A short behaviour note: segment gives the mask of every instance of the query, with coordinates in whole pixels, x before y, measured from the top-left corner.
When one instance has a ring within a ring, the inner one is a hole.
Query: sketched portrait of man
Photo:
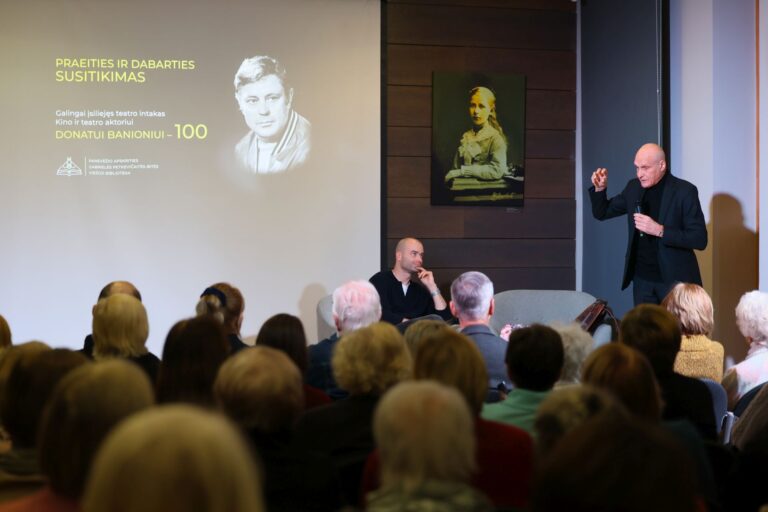
[[[235,94],[239,107],[250,130],[235,146],[235,151],[238,161],[253,173],[258,174],[277,173],[291,169],[304,163],[308,157],[310,150],[311,125],[307,119],[297,113],[292,107],[294,91],[289,85],[286,78],[286,71],[275,58],[267,56],[255,56],[244,60],[237,71],[234,81]]]

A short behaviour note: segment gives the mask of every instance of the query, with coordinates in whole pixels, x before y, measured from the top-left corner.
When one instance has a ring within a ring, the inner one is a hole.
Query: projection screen
[[[0,313],[9,321],[16,343],[38,338],[54,346],[79,347],[91,328],[91,310],[102,286],[113,280],[130,280],[138,286],[150,318],[149,350],[160,356],[165,336],[173,322],[193,315],[198,296],[208,285],[225,280],[240,288],[246,300],[243,336],[254,335],[265,318],[281,311],[301,316],[310,342],[315,341],[315,308],[317,301],[347,279],[367,278],[379,269],[380,191],[380,2],[372,0],[263,0],[203,1],[29,0],[4,3],[0,20],[3,121],[0,126],[3,168],[0,172]]]

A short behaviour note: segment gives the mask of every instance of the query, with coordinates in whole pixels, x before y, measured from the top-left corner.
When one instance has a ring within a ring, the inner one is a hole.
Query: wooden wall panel
[[[547,49],[552,50],[575,50],[576,16],[574,12],[515,9],[505,9],[464,5],[456,6],[440,5],[390,4],[388,8],[387,33],[389,43],[446,46]]]
[[[575,5],[569,0],[391,0],[386,4],[385,111],[386,146],[385,173],[386,190],[383,268],[392,268],[395,242],[406,235],[420,238],[425,244],[425,266],[434,271],[438,282],[445,290],[456,275],[477,268],[489,274],[498,291],[514,288],[551,289],[572,289],[575,285],[575,198],[574,173],[576,110],[576,30]],[[433,71],[476,71],[494,73],[517,73],[526,75],[526,183],[524,207],[430,206],[431,90]]]

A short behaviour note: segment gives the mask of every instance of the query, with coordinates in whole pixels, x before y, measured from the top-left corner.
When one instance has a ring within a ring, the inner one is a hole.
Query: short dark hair
[[[140,301],[142,301],[141,295],[138,289],[134,285],[127,281],[113,281],[103,287],[99,295],[98,300],[106,298],[116,293],[122,293],[131,295]]]
[[[641,304],[628,312],[621,321],[619,341],[636,349],[646,356],[656,374],[667,374],[673,372],[674,362],[681,345],[681,330],[678,322],[674,315],[661,306],[650,304]]]
[[[561,338],[557,331],[547,326],[536,324],[515,330],[510,335],[505,358],[509,376],[515,386],[524,389],[539,391],[545,391],[551,389],[560,376],[564,361],[564,351]]]

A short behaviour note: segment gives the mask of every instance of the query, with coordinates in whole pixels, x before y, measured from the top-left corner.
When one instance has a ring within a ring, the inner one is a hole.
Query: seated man
[[[451,296],[450,309],[452,314],[459,319],[459,323],[462,333],[469,337],[475,344],[483,357],[489,378],[489,389],[486,401],[495,402],[499,400],[499,385],[507,387],[505,381],[507,377],[504,362],[507,343],[490,329],[489,325],[490,319],[494,312],[493,285],[489,278],[481,272],[466,272],[453,281],[451,288]]]
[[[563,368],[564,352],[560,335],[551,327],[535,324],[531,326],[514,330],[510,335],[505,360],[509,377],[514,387],[505,400],[494,404],[486,404],[482,411],[482,418],[516,426],[532,434],[537,408],[547,396],[560,377]]]
[[[649,304],[642,304],[629,311],[622,320],[620,327],[619,341],[634,348],[644,354],[650,362],[661,389],[662,398],[665,405],[662,414],[664,420],[688,419],[705,439],[715,440],[717,436],[711,395],[706,385],[700,380],[680,375],[673,370],[675,360],[681,345],[681,331],[676,318],[668,311],[660,306]]]
[[[338,388],[332,369],[331,362],[334,350],[341,335],[372,324],[379,321],[382,311],[378,293],[371,283],[364,281],[350,281],[335,289],[333,293],[332,313],[337,332],[330,337],[310,346],[308,351],[309,361],[307,373],[307,384],[323,391],[334,400],[346,397],[347,393]]]
[[[379,294],[382,307],[382,316],[380,320],[395,324],[432,314],[436,314],[448,321],[451,317],[447,304],[435,282],[433,274],[422,266],[424,251],[422,243],[415,238],[404,238],[398,242],[395,252],[395,263],[392,270],[379,272],[370,278],[370,282],[374,285]]]
[[[103,287],[98,297],[97,302],[101,300],[116,294],[122,294],[131,295],[140,301],[142,300],[141,294],[133,284],[127,281],[113,281]],[[92,334],[86,336],[83,346],[84,347],[78,351],[92,359],[93,357],[93,350],[94,344]],[[91,310],[95,310],[95,304]]]

